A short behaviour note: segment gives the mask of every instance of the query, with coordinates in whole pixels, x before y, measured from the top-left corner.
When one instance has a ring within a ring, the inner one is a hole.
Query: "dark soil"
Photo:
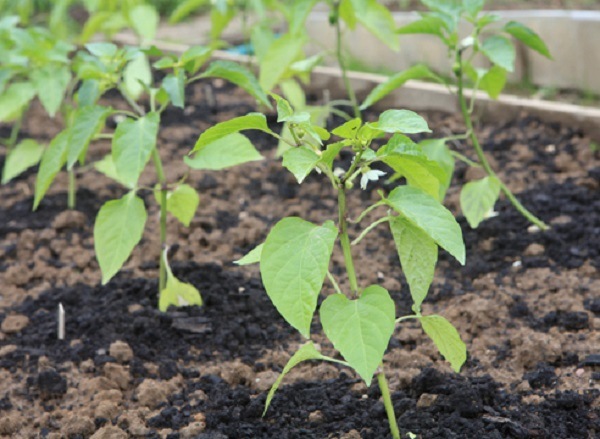
[[[378,387],[367,388],[351,371],[329,364],[309,362],[293,369],[279,389],[265,418],[261,418],[267,391],[302,340],[278,315],[264,292],[257,268],[241,268],[230,263],[264,240],[269,228],[281,217],[294,214],[319,223],[336,215],[334,194],[319,176],[310,176],[301,188],[273,157],[275,146],[262,135],[251,135],[268,160],[221,173],[191,173],[190,182],[201,191],[201,206],[189,229],[173,222],[168,225],[174,273],[200,290],[206,306],[157,311],[157,223],[152,219],[142,242],[120,274],[107,285],[101,287],[91,234],[95,214],[102,203],[121,194],[122,190],[94,172],[79,175],[78,211],[65,211],[66,181],[61,175],[36,213],[30,212],[34,174],[30,172],[0,190],[0,434],[6,437],[288,438],[384,438],[390,435]],[[472,231],[460,215],[469,259],[464,269],[443,252],[424,311],[441,313],[457,326],[469,349],[469,359],[460,375],[454,374],[418,328],[409,323],[397,328],[385,359],[394,405],[401,429],[423,438],[594,438],[600,433],[600,333],[600,276],[600,159],[591,150],[584,132],[522,116],[503,126],[478,127],[494,166],[525,205],[553,227],[549,232],[536,231],[502,199],[495,208],[499,214]],[[187,172],[178,159],[192,146],[201,131],[220,119],[255,109],[240,91],[216,84],[218,109],[194,103],[183,111],[166,112],[167,127],[161,132],[161,155],[168,160],[167,177],[175,181]],[[361,284],[380,283],[393,293],[399,316],[410,312],[410,299],[388,231],[376,229],[356,249],[356,257],[370,262],[357,264]],[[477,171],[459,165],[446,204],[458,213],[458,185],[478,177]],[[431,114],[427,117],[437,135],[463,130],[453,115]],[[348,201],[352,216],[358,214],[366,201],[377,198],[375,184]],[[56,339],[56,312],[60,303],[66,308],[66,340]],[[44,136],[33,131],[45,119],[34,109],[22,134]],[[335,355],[315,319],[312,336],[327,354]],[[345,286],[341,256],[335,253],[331,268]],[[109,147],[100,143],[90,154],[99,159]],[[202,87],[190,90],[195,102],[202,102]],[[151,196],[144,194],[152,218],[156,210]],[[150,170],[142,176],[150,186],[155,178]],[[459,151],[470,154],[465,145],[457,144]]]

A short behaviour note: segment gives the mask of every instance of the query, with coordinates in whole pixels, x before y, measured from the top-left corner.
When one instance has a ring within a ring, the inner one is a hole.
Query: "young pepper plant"
[[[160,86],[154,88],[152,78],[138,82],[149,99],[142,101],[142,96],[127,86],[127,66],[139,57],[164,55],[156,48],[145,50],[133,47],[120,48],[110,43],[93,43],[86,46],[87,51],[81,51],[74,62],[80,85],[77,91],[78,107],[72,122],[51,142],[42,159],[36,182],[35,207],[39,204],[57,174],[65,164],[69,166],[78,161],[85,162],[90,143],[102,139],[111,141],[111,153],[95,164],[93,168],[123,185],[128,192],[119,199],[107,201],[98,212],[94,227],[94,245],[102,276],[102,283],[106,284],[121,268],[142,237],[147,217],[145,204],[138,194],[141,190],[153,192],[160,207],[160,241],[162,250],[159,265],[159,308],[164,311],[171,305],[202,304],[200,294],[193,286],[178,281],[168,267],[166,226],[168,212],[188,227],[199,204],[199,197],[194,188],[182,181],[168,182],[158,150],[158,139],[162,114],[169,105],[182,108],[185,104],[185,86],[203,78],[217,77],[231,81],[247,91],[264,105],[271,105],[251,71],[233,62],[215,61],[201,71],[213,50],[205,47],[192,47],[180,56],[166,55],[155,63],[156,68],[166,70]],[[116,89],[130,106],[129,110],[119,110],[99,104],[99,98],[110,89]],[[158,180],[155,187],[147,187],[139,184],[140,176],[151,160]],[[111,115],[121,118],[113,132],[101,132],[106,118]],[[257,152],[251,159],[261,158]]]
[[[265,413],[285,374],[298,363],[308,360],[321,360],[334,362],[353,368],[368,386],[375,375],[380,387],[393,438],[400,436],[384,372],[383,357],[397,323],[415,318],[457,372],[466,359],[466,349],[456,329],[442,316],[421,314],[421,305],[432,282],[439,247],[445,249],[461,263],[465,263],[465,248],[460,227],[452,215],[441,203],[446,177],[442,168],[425,154],[406,134],[429,132],[427,124],[419,115],[406,110],[389,110],[382,113],[376,122],[364,123],[357,117],[330,131],[312,123],[307,112],[296,112],[285,99],[273,94],[277,103],[278,121],[289,123],[291,137],[282,139],[291,146],[283,155],[283,164],[301,184],[312,171],[323,174],[338,194],[337,224],[332,220],[317,225],[298,217],[283,218],[271,229],[265,241],[236,263],[243,265],[258,262],[265,290],[279,313],[308,340],[311,335],[311,324],[317,308],[317,301],[326,278],[332,283],[335,293],[326,298],[319,309],[320,320],[326,335],[345,360],[340,360],[320,353],[310,340],[293,355],[268,394]],[[394,303],[388,291],[378,285],[360,285],[351,244],[361,241],[368,232],[383,223],[387,223],[392,233],[413,300],[412,314],[397,318]],[[407,185],[398,186],[378,202],[368,207],[353,223],[360,224],[371,212],[384,210],[378,219],[364,229],[354,241],[350,239],[347,197],[359,178],[361,189],[384,173],[371,168],[374,163],[386,164],[395,173],[415,169]],[[201,135],[193,150],[193,160],[209,161],[235,153],[225,140],[245,130],[261,130],[281,141],[282,137],[267,126],[265,115],[252,113],[213,126]],[[329,270],[330,261],[336,241],[341,245],[349,287],[345,292]],[[349,167],[339,171],[333,163],[342,150],[352,151],[354,157]],[[390,138],[378,149],[373,141],[392,134]]]
[[[474,102],[477,90],[483,90],[493,99],[497,98],[505,86],[508,72],[513,72],[516,54],[512,37],[543,56],[552,59],[545,42],[532,30],[519,22],[510,21],[499,28],[490,27],[501,19],[496,15],[482,12],[485,0],[454,1],[450,0],[420,0],[430,11],[422,14],[422,18],[396,30],[400,35],[415,34],[430,34],[438,38],[447,47],[455,80],[453,84],[435,75],[424,66],[417,66],[393,76],[386,82],[376,87],[366,98],[360,108],[367,108],[403,84],[409,79],[428,78],[437,80],[449,86],[454,85],[463,120],[467,130],[466,134],[457,138],[468,138],[474,148],[478,162],[473,162],[457,154],[455,156],[473,166],[481,166],[488,176],[478,180],[465,184],[461,190],[460,199],[462,211],[471,227],[475,228],[488,217],[501,193],[508,199],[517,211],[533,224],[543,230],[549,229],[546,224],[525,208],[505,184],[501,181],[485,156],[473,124]],[[431,154],[443,157],[446,163],[452,162],[451,154],[442,140],[438,142],[427,142]],[[462,20],[471,24],[471,34],[462,40],[459,36],[459,24]],[[473,94],[469,103],[465,94],[465,83],[469,79],[473,86]],[[481,54],[489,63],[490,67],[484,68],[476,67],[474,63]]]
[[[2,184],[6,184],[29,168],[38,164],[45,147],[32,139],[25,139],[19,142],[19,138],[23,119],[36,96],[49,116],[54,118],[58,113],[62,113],[63,118],[68,118],[70,108],[64,104],[73,84],[69,55],[76,47],[54,37],[49,31],[40,27],[19,28],[19,17],[9,16],[0,19],[0,55],[3,60],[0,70],[0,122],[12,122],[10,136],[0,142],[6,147],[6,159],[2,173]]]

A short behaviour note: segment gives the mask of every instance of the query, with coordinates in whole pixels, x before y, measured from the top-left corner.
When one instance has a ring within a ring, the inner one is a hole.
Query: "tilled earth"
[[[310,176],[302,187],[274,160],[275,144],[263,135],[249,134],[268,159],[220,173],[191,171],[188,181],[201,192],[201,206],[189,229],[171,221],[169,231],[174,274],[200,288],[206,305],[201,308],[181,308],[164,314],[157,311],[157,209],[151,193],[141,192],[150,211],[148,229],[124,270],[107,285],[100,286],[100,275],[93,251],[92,229],[95,215],[102,203],[123,193],[122,188],[90,169],[80,171],[77,211],[66,210],[66,176],[60,174],[37,213],[31,211],[35,175],[31,171],[0,189],[0,432],[4,437],[83,438],[386,438],[390,433],[377,386],[367,388],[352,371],[330,364],[306,362],[288,374],[265,417],[261,417],[267,391],[302,340],[278,315],[265,294],[256,267],[236,267],[232,262],[263,241],[271,226],[283,216],[296,215],[318,223],[336,217],[336,201],[329,185],[318,175]],[[469,349],[469,359],[460,374],[454,374],[419,328],[410,323],[398,326],[386,355],[387,373],[401,430],[425,438],[596,438],[600,431],[600,160],[589,139],[575,128],[547,124],[523,114],[508,124],[478,126],[487,153],[501,176],[527,207],[553,226],[549,232],[537,232],[502,199],[497,206],[498,215],[471,231],[458,210],[458,185],[482,175],[459,164],[446,204],[459,215],[467,247],[468,262],[463,268],[442,251],[432,290],[423,309],[444,315],[457,326]],[[224,118],[255,110],[252,103],[239,91],[216,83],[217,109],[203,105],[202,87],[190,89],[194,104],[181,111],[167,112],[159,143],[169,180],[176,181],[190,171],[180,162],[203,130]],[[410,313],[410,298],[388,230],[378,228],[354,249],[361,284],[380,283],[393,294],[399,315]],[[46,141],[61,127],[35,107],[30,113],[22,135]],[[436,136],[464,130],[453,115],[429,114],[427,118]],[[357,215],[381,186],[374,185],[366,191],[354,190],[348,199],[351,215]],[[312,336],[326,354],[336,355],[315,319]],[[59,342],[56,333],[58,304],[66,310],[66,339]],[[345,287],[341,251],[334,254],[331,269]],[[98,143],[89,150],[95,160],[108,152],[109,144]],[[142,175],[146,187],[155,183],[152,169]],[[453,147],[470,156],[467,146],[456,143]],[[0,136],[6,136],[7,127],[0,127]],[[333,290],[326,282],[324,296]],[[350,159],[342,154],[341,166]]]

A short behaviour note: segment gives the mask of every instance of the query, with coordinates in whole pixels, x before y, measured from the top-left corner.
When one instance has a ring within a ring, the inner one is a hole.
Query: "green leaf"
[[[206,71],[200,77],[215,77],[227,80],[237,85],[246,91],[256,99],[261,104],[271,108],[271,103],[257,79],[251,71],[239,64],[232,61],[219,60],[211,63]]]
[[[262,251],[264,244],[260,244],[240,259],[233,262],[239,266],[248,265],[260,262]]]
[[[395,305],[387,290],[377,285],[373,285],[366,288],[357,300],[350,300],[342,294],[335,294],[328,297],[320,307],[320,316],[324,332],[344,358],[357,372],[369,387],[376,369],[381,363],[386,349],[395,327]]]
[[[505,69],[497,65],[493,65],[485,74],[480,81],[479,88],[487,93],[492,99],[496,99],[500,94],[504,88],[507,78],[507,73]]]
[[[376,86],[365,99],[359,109],[366,109],[384,97],[410,80],[426,78],[430,79],[441,80],[438,76],[433,73],[426,65],[419,64],[390,77],[387,81]]]
[[[400,186],[393,190],[385,201],[389,206],[404,216],[415,225],[420,228],[440,246],[446,250],[457,259],[463,266],[465,262],[465,248],[460,227],[451,213],[438,200],[419,189],[408,186]]]
[[[141,239],[147,217],[146,209],[142,200],[131,191],[119,199],[106,202],[101,208],[96,218],[94,229],[94,245],[96,254],[102,273],[102,284],[106,284],[120,269],[130,255],[134,248]]]
[[[77,101],[81,107],[86,106],[90,106],[96,104],[101,94],[100,85],[100,81],[92,79],[87,80],[83,81],[77,92]]]
[[[89,43],[85,45],[86,49],[92,54],[100,58],[112,59],[116,56],[118,51],[118,47],[113,43],[99,42]]]
[[[128,187],[127,183],[121,180],[118,174],[111,154],[108,154],[100,160],[94,163],[93,165],[96,170],[109,178],[118,182],[124,186]],[[133,189],[130,186],[129,189]]]
[[[384,111],[380,116],[378,122],[369,124],[371,127],[384,132],[391,133],[403,133],[410,134],[426,132],[431,132],[424,118],[413,112],[408,110],[397,110],[393,109]]]
[[[395,21],[390,11],[376,0],[351,0],[355,13],[356,20],[362,24],[366,28],[377,38],[393,50],[399,50],[399,42],[395,30]]]
[[[111,109],[101,106],[85,106],[76,110],[74,115],[72,124],[69,130],[67,165],[68,169],[71,169],[80,157],[84,155],[93,137],[103,128],[106,118]]]
[[[40,100],[45,109],[51,117],[54,117],[62,102],[68,85],[71,79],[71,74],[69,68],[65,66],[48,65],[41,68],[32,70],[30,74],[31,80],[34,85]]]
[[[276,102],[276,106],[277,112],[278,117],[277,122],[286,122],[290,120],[294,115],[294,110],[288,101],[275,93],[271,93],[271,95]]]
[[[293,35],[297,35],[303,32],[307,17],[314,6],[317,2],[317,0],[296,0],[291,2],[290,9],[289,33]]]
[[[426,16],[407,25],[403,26],[395,31],[399,34],[428,34],[435,35],[443,39],[444,39],[444,32],[443,32],[445,25],[443,20],[437,17],[433,16]]]
[[[433,315],[429,316],[422,316],[419,319],[425,332],[432,340],[445,359],[450,362],[452,369],[458,373],[462,365],[465,363],[467,356],[466,346],[461,339],[459,334],[455,327],[443,317],[438,315]]]
[[[146,41],[154,40],[159,22],[159,17],[158,13],[154,7],[148,4],[141,4],[136,6],[129,12],[130,24],[136,33]]]
[[[394,217],[390,222],[390,227],[397,250],[404,275],[409,285],[411,294],[414,304],[412,308],[415,313],[420,313],[421,305],[427,295],[434,276],[435,267],[438,256],[438,248],[434,241],[421,229],[403,217]]]
[[[476,18],[483,8],[485,3],[485,0],[465,0],[464,3],[464,7],[467,12],[471,17]]]
[[[288,102],[296,108],[303,109],[307,107],[306,102],[306,97],[304,91],[297,81],[292,79],[282,81],[279,85],[282,91]]]
[[[166,312],[171,305],[176,307],[191,306],[193,305],[202,306],[203,302],[199,291],[192,285],[188,283],[182,282],[174,276],[166,258],[166,251],[163,255],[165,262],[167,276],[165,288],[160,292],[159,301],[159,310],[162,312]]]
[[[452,177],[454,172],[455,162],[454,158],[444,139],[428,139],[420,142],[418,145],[428,158],[438,163],[444,173],[444,178],[440,180],[442,186],[443,192],[440,199],[443,199],[445,194],[451,183]]]
[[[344,139],[354,139],[356,136],[358,131],[362,124],[361,118],[356,118],[348,121],[334,129],[332,132],[333,135],[340,137]]]
[[[308,338],[310,333],[310,326],[317,303],[317,298],[321,290],[327,271],[337,233],[337,229],[331,221],[326,222],[322,227],[295,217],[281,219],[273,228],[267,237],[261,254],[260,269],[262,278],[266,291],[276,308],[289,324],[300,331],[302,335]]]
[[[283,161],[282,163],[295,177],[300,185],[308,175],[314,168],[321,158],[313,151],[309,148],[302,146],[299,147],[290,149],[283,154]]]
[[[150,113],[136,120],[127,119],[119,123],[115,131],[112,143],[112,156],[118,174],[121,180],[127,183],[128,187],[135,187],[140,176],[153,151],[156,146],[160,117],[159,113]]]
[[[211,0],[183,0],[176,5],[178,6],[174,9],[169,18],[169,23],[172,24],[179,22],[186,18],[196,10],[205,5],[209,4]]]
[[[149,61],[147,57],[144,53],[140,52],[133,60],[128,63],[124,70],[123,75],[124,86],[127,93],[133,100],[137,100],[141,95],[144,90],[144,86],[142,84],[149,86],[152,82],[152,74]]]
[[[6,184],[15,177],[19,175],[29,168],[38,164],[44,151],[44,146],[30,139],[26,139],[15,146],[8,155],[4,164],[4,170],[2,176],[2,184]]]
[[[544,41],[531,29],[521,23],[510,21],[503,28],[506,32],[523,43],[530,48],[536,51],[547,58],[552,59],[552,57]]]
[[[477,228],[480,223],[486,218],[488,214],[493,208],[500,194],[500,183],[498,179],[492,176],[488,176],[476,181],[469,182],[464,185],[460,194],[460,202],[462,211],[469,224],[473,228]]]
[[[234,17],[236,13],[236,8],[230,7],[224,3],[224,8],[219,8],[219,0],[217,0],[217,5],[212,7],[210,15],[211,21],[210,35],[213,40],[217,40],[221,35],[224,30],[229,24]]]
[[[194,216],[200,202],[200,198],[196,190],[188,184],[180,184],[172,191],[167,191],[167,211],[174,215],[179,221],[188,228]],[[161,197],[160,185],[157,184],[154,191],[154,195],[157,202],[160,206],[162,204]]]
[[[30,83],[22,82],[15,83],[12,83],[0,96],[0,122],[10,122],[18,118],[35,95],[35,89]]]
[[[331,169],[333,167],[333,163],[335,159],[339,153],[345,146],[349,146],[350,142],[348,140],[339,142],[328,144],[326,150],[322,154],[320,161],[325,164]]]
[[[299,364],[299,363],[310,360],[323,360],[327,359],[315,347],[312,341],[310,341],[301,346],[289,360],[279,376],[272,386],[267,396],[263,413],[263,417],[265,415],[276,392],[285,376],[291,369]]]
[[[259,130],[267,133],[273,135],[273,133],[268,127],[266,117],[260,113],[249,113],[249,114],[231,119],[213,126],[209,128],[201,134],[192,151],[193,152],[200,151],[208,145],[230,134],[246,130]]]
[[[390,154],[382,159],[384,163],[391,167],[398,174],[406,178],[409,185],[420,189],[438,200],[442,199],[445,192],[443,183],[447,175],[437,162],[412,154]]]
[[[69,133],[67,129],[60,133],[52,140],[47,149],[43,153],[36,179],[33,209],[35,211],[55,177],[66,162],[68,145]]]
[[[511,41],[505,37],[497,35],[493,35],[485,40],[481,46],[481,52],[489,58],[492,63],[501,67],[510,72],[514,71],[514,63],[516,55],[515,49]]]
[[[305,39],[292,34],[286,34],[272,43],[260,64],[259,82],[263,90],[271,91],[274,87],[282,78],[289,67],[293,62],[297,60],[300,53],[305,42]]]
[[[173,105],[180,108],[184,108],[185,98],[185,75],[182,69],[176,75],[170,74],[166,76],[163,80],[162,84],[162,88],[166,91]]]
[[[184,65],[186,70],[191,74],[195,74],[205,63],[211,56],[214,48],[202,46],[193,46],[188,49],[182,54],[180,58],[180,62]]]
[[[246,136],[235,132],[203,146],[192,158],[188,157],[184,157],[185,163],[192,168],[197,169],[203,169],[218,170],[227,168],[248,162],[262,160],[263,158]]]

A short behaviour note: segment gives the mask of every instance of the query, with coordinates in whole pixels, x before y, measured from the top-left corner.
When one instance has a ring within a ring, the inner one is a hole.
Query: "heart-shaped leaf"
[[[321,290],[327,271],[337,233],[337,229],[331,221],[326,222],[323,226],[318,226],[302,219],[293,217],[283,219],[276,224],[268,235],[263,247],[260,258],[260,269],[263,282],[267,293],[280,314],[295,328],[308,338],[310,333],[310,326],[317,303],[317,298]]]
[[[395,327],[395,306],[387,290],[377,285],[373,285],[365,289],[358,299],[352,300],[341,294],[336,294],[328,297],[323,303],[320,310],[321,321],[326,334],[336,348],[344,358],[369,386],[373,376],[382,359]]]

